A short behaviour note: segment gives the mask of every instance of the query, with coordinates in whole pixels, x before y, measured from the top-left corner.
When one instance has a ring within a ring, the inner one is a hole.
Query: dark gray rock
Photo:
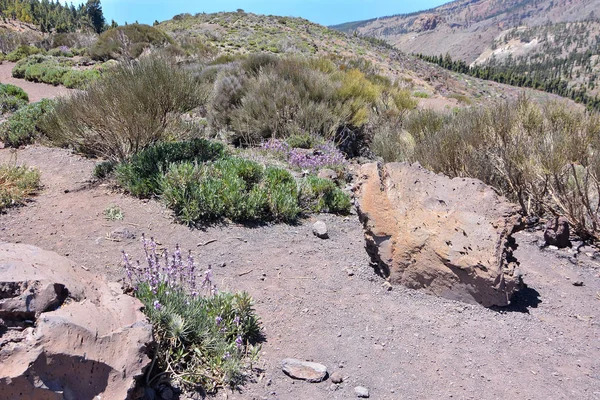
[[[567,219],[563,217],[555,217],[548,221],[546,225],[546,229],[544,233],[544,238],[547,245],[551,246],[555,246],[559,248],[564,248],[569,247],[571,243],[569,239],[570,235],[570,229],[569,224]]]

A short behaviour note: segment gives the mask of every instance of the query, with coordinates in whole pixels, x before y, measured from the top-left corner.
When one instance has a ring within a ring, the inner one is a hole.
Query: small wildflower
[[[221,316],[217,316],[215,319],[216,325],[219,326],[223,320]]]
[[[162,306],[158,300],[155,300],[153,304],[155,310],[159,310],[163,307]]]
[[[238,335],[235,341],[237,349],[240,350],[241,350],[243,344],[243,340],[241,336],[239,335]]]
[[[231,354],[228,352],[227,352],[223,355],[223,359],[226,360],[232,359],[231,358]]]
[[[239,316],[236,315],[234,319],[234,322],[237,327],[241,326],[240,325],[240,320]]]

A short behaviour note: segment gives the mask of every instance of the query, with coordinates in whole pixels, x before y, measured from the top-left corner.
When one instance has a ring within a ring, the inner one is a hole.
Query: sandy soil
[[[138,239],[119,241],[106,239],[109,232],[124,227],[138,236],[144,232],[170,247],[179,242],[183,249],[192,249],[203,266],[212,264],[221,289],[249,291],[256,300],[256,308],[262,319],[266,338],[256,379],[238,392],[220,392],[216,398],[243,399],[355,399],[354,386],[361,385],[369,388],[372,399],[600,399],[600,260],[593,258],[593,249],[584,249],[576,261],[568,251],[540,251],[536,243],[541,232],[522,233],[517,236],[519,261],[529,288],[518,297],[513,307],[500,311],[449,301],[399,287],[388,292],[370,266],[364,247],[361,227],[355,215],[346,218],[322,214],[296,225],[275,225],[252,227],[225,224],[195,231],[174,223],[169,212],[156,201],[140,201],[114,191],[109,185],[89,184],[94,162],[61,150],[34,146],[17,151],[18,162],[41,168],[44,190],[29,204],[0,216],[0,241],[29,243],[57,252],[111,280],[121,279],[120,249],[139,256],[141,251]],[[292,380],[282,373],[279,362],[287,356],[324,363],[331,373],[340,370],[347,380],[338,386],[327,380],[316,385]],[[317,217],[328,223],[331,239],[322,241],[312,235],[311,224]],[[125,216],[123,221],[109,222],[101,214],[110,205],[120,206]],[[0,163],[10,159],[10,150],[0,150]],[[584,287],[573,286],[574,281],[583,281]]]
[[[69,89],[62,86],[57,86],[41,83],[29,82],[23,79],[17,79],[12,77],[12,70],[16,63],[4,61],[0,66],[0,83],[8,84],[12,84],[20,87],[28,94],[30,102],[31,103],[37,102],[44,98],[49,98],[51,99],[60,96],[68,95],[74,89]]]

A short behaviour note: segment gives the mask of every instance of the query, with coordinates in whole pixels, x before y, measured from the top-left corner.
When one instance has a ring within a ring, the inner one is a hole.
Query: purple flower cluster
[[[288,161],[291,166],[312,172],[315,172],[320,169],[326,167],[337,167],[344,166],[347,162],[342,152],[338,150],[336,146],[330,142],[317,146],[312,153],[308,153],[300,149],[293,149],[290,151]]]
[[[311,152],[302,149],[292,148],[284,141],[276,139],[271,139],[265,143],[264,141],[260,148],[288,161],[291,166],[300,169],[315,172],[324,167],[331,167],[336,168],[347,164],[344,154],[331,142],[327,142],[318,146]]]
[[[153,237],[148,240],[142,233],[142,242],[146,259],[146,263],[142,266],[139,261],[134,265],[130,260],[129,256],[123,251],[122,252],[125,269],[130,284],[135,285],[142,283],[148,284],[153,293],[156,294],[160,285],[163,284],[168,288],[182,288],[187,291],[194,297],[198,296],[196,280],[196,265],[190,250],[186,259],[183,259],[179,245],[176,245],[175,251],[171,254],[165,249],[160,255],[157,249],[157,245]],[[212,280],[212,271],[209,265],[208,269],[205,273],[201,288],[209,294],[213,295],[217,293],[217,289]],[[154,302],[155,309],[160,309],[160,303]]]
[[[262,143],[261,149],[273,154],[281,158],[287,159],[289,155],[291,149],[289,145],[284,141],[272,138],[267,141]]]
[[[60,52],[64,53],[68,53],[70,52],[70,48],[67,46],[60,46],[59,48]]]

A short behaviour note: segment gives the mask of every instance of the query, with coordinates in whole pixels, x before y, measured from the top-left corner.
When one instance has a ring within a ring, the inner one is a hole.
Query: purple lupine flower
[[[239,352],[239,350],[241,350],[243,344],[243,340],[241,336],[242,335],[238,335],[235,341],[236,346]]]
[[[223,359],[226,360],[232,359],[231,358],[231,354],[228,352],[227,352],[223,355]]]
[[[223,320],[221,316],[218,316],[215,318],[215,322],[217,326],[219,326]]]
[[[158,300],[155,300],[153,304],[154,309],[156,310],[160,310],[162,307],[162,306]]]
[[[233,322],[234,322],[237,327],[241,326],[240,325],[240,319],[238,315],[236,315]]]

